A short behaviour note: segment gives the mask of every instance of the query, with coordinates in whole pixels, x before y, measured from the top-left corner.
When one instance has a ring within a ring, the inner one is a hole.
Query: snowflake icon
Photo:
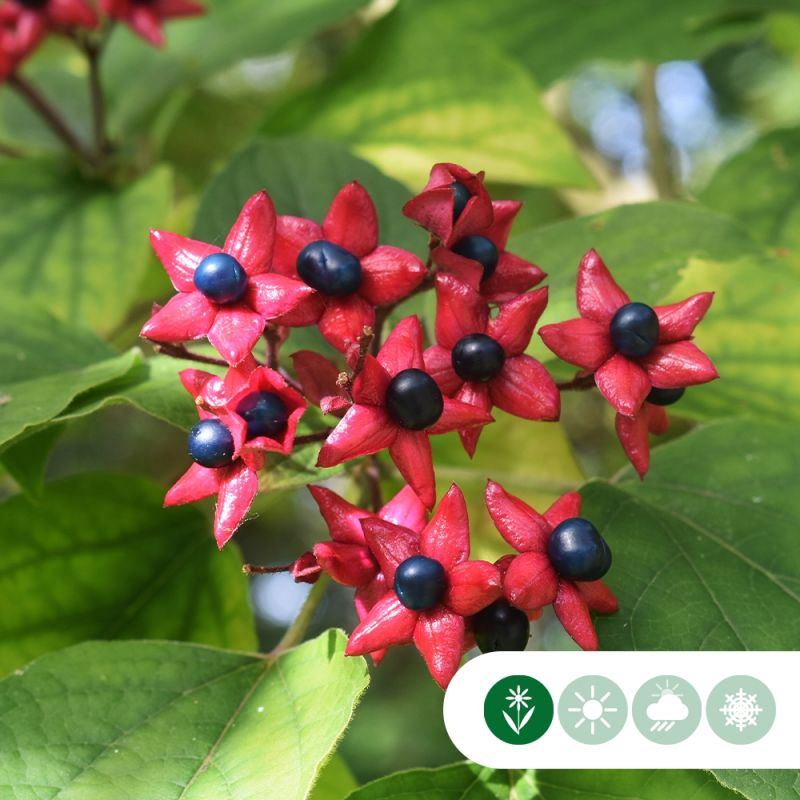
[[[725,704],[719,709],[725,718],[725,726],[736,726],[741,734],[747,727],[756,727],[758,723],[758,718],[763,709],[757,702],[758,695],[754,693],[748,695],[743,688],[739,688],[734,694],[725,694]]]

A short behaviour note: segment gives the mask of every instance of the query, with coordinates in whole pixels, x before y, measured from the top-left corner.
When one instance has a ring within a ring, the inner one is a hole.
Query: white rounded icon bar
[[[495,768],[564,768],[800,769],[800,749],[797,744],[800,727],[800,652],[536,652],[492,653],[471,660],[456,674],[444,698],[444,721],[452,742],[465,757],[484,766]],[[504,720],[503,710],[485,702],[492,687],[510,676],[529,676],[544,685],[553,700],[552,720],[537,740],[517,743],[507,731],[495,736],[490,727],[494,719]],[[607,724],[590,724],[603,716],[602,707],[590,694],[594,685],[599,702],[614,684],[624,695],[608,700]],[[583,709],[587,722],[576,732],[567,729],[580,723]],[[607,679],[609,689],[600,689],[601,679]],[[624,724],[619,718],[624,709]],[[592,727],[598,732],[593,740]]]

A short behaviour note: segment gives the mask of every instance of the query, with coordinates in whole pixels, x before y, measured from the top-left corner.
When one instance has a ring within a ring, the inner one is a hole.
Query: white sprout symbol
[[[504,710],[503,715],[509,727],[513,730],[515,734],[520,735],[521,731],[530,720],[535,710],[535,706],[531,707],[521,719],[521,708],[528,709],[529,702],[532,702],[532,698],[528,696],[528,689],[523,689],[518,684],[516,690],[509,689],[510,694],[505,698],[509,703],[509,707],[512,711],[516,706],[516,724],[511,716]]]

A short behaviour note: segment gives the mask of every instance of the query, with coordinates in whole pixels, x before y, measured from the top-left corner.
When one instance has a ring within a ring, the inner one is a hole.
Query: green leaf
[[[137,349],[118,355],[93,335],[77,326],[61,322],[48,313],[31,305],[4,301],[0,306],[0,448],[22,434],[49,422],[66,408],[81,393],[126,375],[142,357]]]
[[[792,0],[676,0],[656,5],[633,0],[602,2],[595,0],[572,0],[568,3],[554,3],[549,0],[496,0],[492,3],[439,0],[434,4],[425,0],[405,0],[419,19],[420,26],[427,25],[437,32],[441,47],[450,49],[459,47],[462,36],[477,32],[521,61],[546,85],[569,74],[585,62],[599,60],[660,62],[679,59],[697,59],[721,44],[751,36],[758,21],[771,9],[792,7]]]
[[[579,160],[569,140],[544,107],[538,87],[526,69],[494,47],[477,29],[443,42],[452,23],[446,16],[436,24],[420,16],[413,4],[403,3],[369,32],[343,64],[322,86],[276,109],[267,119],[267,131],[282,133],[300,130],[345,140],[359,152],[392,175],[421,188],[434,161],[456,161],[476,170],[485,169],[491,180],[523,184],[566,186],[591,186],[591,179]]]
[[[793,248],[796,252],[800,246],[800,129],[788,129],[771,132],[725,163],[715,174],[709,185],[700,196],[704,204],[734,216],[756,239],[768,245]]]
[[[723,787],[706,772],[687,770],[541,770],[536,772],[536,780],[539,789],[538,800],[608,800],[612,797],[616,800],[672,800],[677,797],[683,800],[741,800],[735,793]]]
[[[467,761],[435,769],[419,769],[396,773],[366,784],[348,796],[348,800],[415,800],[510,800],[512,788],[516,790],[515,800],[531,800],[536,796],[533,773],[508,770],[492,770]]]
[[[6,672],[43,653],[91,638],[154,638],[177,639],[248,649],[256,646],[252,613],[236,547],[217,552],[205,516],[194,508],[162,509],[164,487],[142,478],[104,474],[77,475],[48,485],[37,503],[18,495],[0,505],[3,559],[0,574],[0,602],[5,610],[0,621],[0,671]]]
[[[342,473],[345,469],[345,464],[329,468],[319,468],[315,466],[322,443],[313,443],[297,446],[289,457],[277,456],[269,456],[266,470],[261,474],[260,483],[260,491],[265,492],[271,492],[292,489],[318,482]]]
[[[47,163],[8,161],[0,165],[0,206],[5,210],[0,219],[0,272],[3,276],[5,297],[32,298],[63,320],[88,326],[106,335],[125,317],[144,273],[150,250],[146,230],[161,224],[167,210],[172,187],[168,170],[158,168],[127,188],[117,190],[100,183],[91,183]]]
[[[39,498],[44,488],[45,473],[52,449],[56,442],[63,432],[63,426],[56,425],[45,428],[38,432],[24,438],[19,442],[8,447],[0,456],[0,461],[23,492],[34,498]]]
[[[792,649],[800,639],[800,552],[796,546],[800,514],[800,498],[796,490],[796,477],[800,468],[800,427],[745,420],[708,425],[655,450],[647,479],[642,483],[629,468],[613,483],[593,482],[582,488],[585,515],[597,525],[614,553],[614,566],[606,580],[621,600],[619,613],[596,620],[603,649],[669,650]]]
[[[339,755],[334,755],[323,767],[308,800],[341,800],[357,788],[358,784],[344,760]]]
[[[146,642],[87,643],[43,657],[0,684],[0,786],[13,791],[15,800],[105,800],[112,796],[138,800],[247,800],[266,797],[304,800],[318,770],[340,736],[368,679],[364,659],[344,657],[345,636],[340,632],[330,631],[275,659],[187,644]]]
[[[170,103],[163,103],[164,98],[177,89],[182,90],[171,97],[180,101],[180,94],[198,86],[204,79],[245,59],[279,53],[289,50],[321,30],[343,19],[365,5],[365,0],[271,0],[267,5],[261,0],[209,0],[207,14],[197,18],[179,20],[167,26],[168,45],[157,53],[125,29],[116,31],[104,59],[105,80],[111,96],[110,117],[115,128],[123,130],[157,112],[170,111]]]
[[[800,391],[800,361],[795,357],[800,345],[800,328],[796,323],[796,310],[800,303],[800,267],[787,259],[774,259],[733,220],[697,205],[664,202],[627,206],[529,231],[511,240],[510,249],[538,263],[549,273],[551,299],[542,323],[550,323],[575,317],[575,280],[580,259],[592,246],[600,253],[619,284],[636,300],[653,305],[674,302],[699,291],[715,291],[715,300],[705,320],[696,329],[696,343],[707,352],[717,366],[723,379],[688,391],[675,412],[705,419],[749,413],[800,420],[800,407],[794,400]],[[549,353],[539,341],[531,350],[540,357]]]
[[[427,251],[427,238],[422,230],[402,216],[401,209],[411,195],[405,187],[384,175],[369,163],[352,155],[343,144],[319,139],[289,138],[281,140],[258,141],[235,156],[211,182],[200,203],[193,236],[204,241],[218,241],[224,237],[248,197],[260,189],[267,189],[279,214],[299,216],[322,221],[334,196],[342,186],[352,180],[359,180],[371,194],[379,215],[381,241],[422,254]]]
[[[538,770],[534,771],[493,770],[470,763],[460,763],[432,770],[421,769],[394,774],[366,785],[349,795],[348,800],[456,800],[608,800],[671,800],[737,800],[737,794],[721,786],[707,772],[685,770]]]
[[[800,772],[796,770],[710,770],[711,774],[723,785],[733,790],[748,800],[795,800],[800,797]]]

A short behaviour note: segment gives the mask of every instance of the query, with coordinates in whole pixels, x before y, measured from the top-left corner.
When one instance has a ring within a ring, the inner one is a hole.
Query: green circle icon
[[[722,681],[712,691],[706,704],[706,713],[710,726],[716,735],[727,742],[735,744],[751,744],[761,739],[771,729],[776,717],[776,704],[773,694],[763,682],[750,676],[732,676]]]
[[[560,723],[568,735],[576,741],[586,744],[603,744],[614,738],[624,727],[627,717],[627,702],[623,692],[613,681],[601,676],[585,676],[570,683],[563,692],[559,701],[558,711]]]
[[[543,736],[550,726],[554,715],[554,705],[550,693],[542,683],[532,677],[524,675],[511,675],[494,684],[487,694],[484,703],[484,716],[487,726],[496,737],[507,743],[517,745],[530,744]]]
[[[696,731],[702,716],[702,702],[696,690],[684,679],[673,675],[657,676],[647,682],[637,692],[633,700],[632,715],[637,728],[647,739],[658,744],[669,745],[677,744],[685,740]]]

